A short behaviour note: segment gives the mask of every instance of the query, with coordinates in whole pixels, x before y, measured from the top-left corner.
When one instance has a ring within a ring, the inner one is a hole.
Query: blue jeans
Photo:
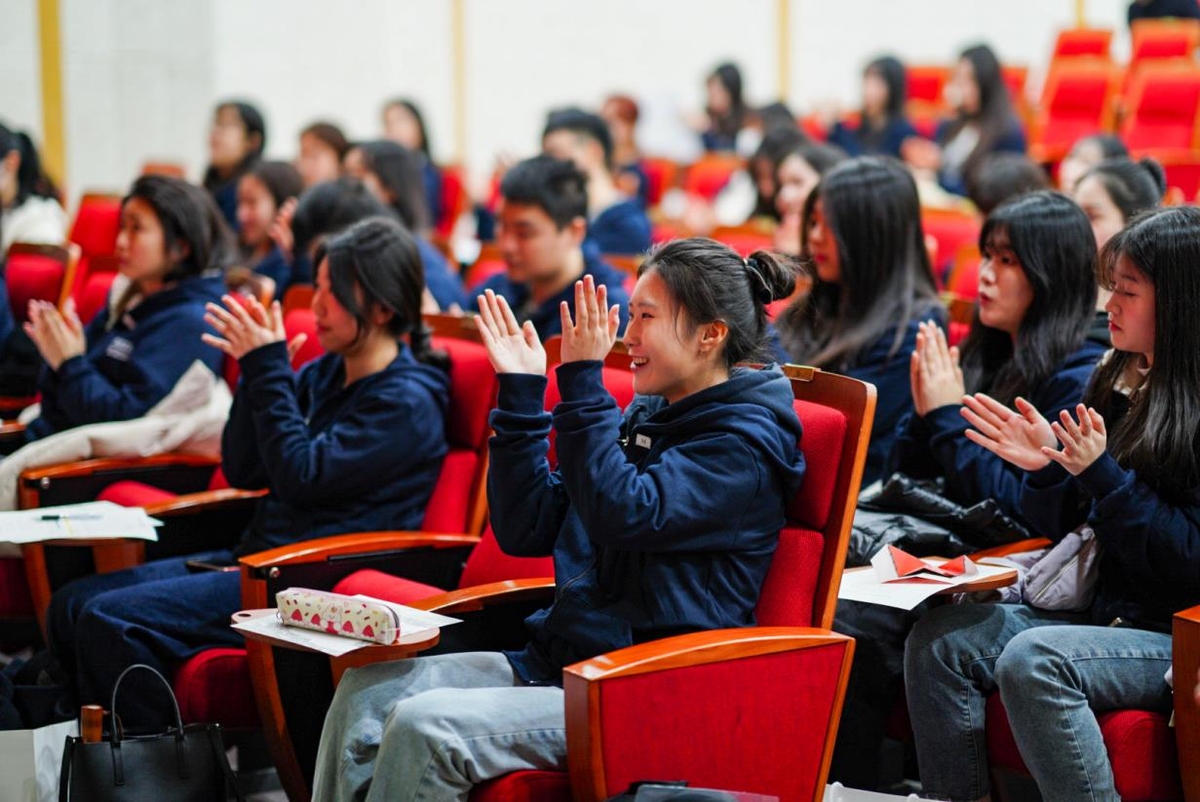
[[[505,656],[497,652],[472,652],[392,661],[345,672],[325,721],[318,753],[313,800],[387,800],[396,802],[466,800],[472,786],[516,770],[566,770],[566,745],[563,689],[521,685]]]
[[[1095,712],[1117,709],[1170,710],[1171,698],[1163,677],[1171,662],[1171,636],[1138,629],[1086,626],[1081,614],[1047,612],[1021,605],[964,604],[935,609],[917,623],[906,643],[905,680],[923,787],[929,797],[959,800],[976,800],[989,793],[984,714],[986,695],[999,688],[1020,752],[1045,799],[1066,802],[1074,800],[1119,800]]]
[[[233,562],[231,551],[220,551],[152,562],[125,570],[85,577],[69,583],[53,595],[47,614],[48,644],[67,672],[75,677],[78,702],[108,704],[114,683],[122,671],[131,664],[142,663],[156,668],[170,681],[178,664],[201,650],[218,646],[242,646],[244,638],[230,627],[230,616],[240,608],[240,580],[238,572],[190,572],[184,562],[190,558],[214,562]],[[118,710],[126,727],[147,727],[166,723],[169,706],[157,682],[144,672],[135,672],[123,683]]]

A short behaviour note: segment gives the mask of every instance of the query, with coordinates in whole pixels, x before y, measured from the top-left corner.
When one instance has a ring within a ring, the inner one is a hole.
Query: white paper
[[[1011,571],[1010,567],[977,564],[978,571],[974,575],[951,578],[932,577],[910,580],[896,580],[882,582],[871,567],[847,570],[843,572],[838,598],[887,606],[909,611],[929,597],[954,586],[978,581]]]
[[[126,507],[109,502],[91,502],[87,503],[0,513],[0,542],[19,544],[40,542],[50,540],[91,539],[119,539],[126,538],[157,541],[158,537],[155,527],[161,523],[147,516],[144,509],[137,507]]]
[[[263,615],[236,620],[231,626],[236,630],[264,635],[332,656],[340,656],[372,644],[372,642],[335,635],[315,630],[292,626],[285,626],[276,615]]]

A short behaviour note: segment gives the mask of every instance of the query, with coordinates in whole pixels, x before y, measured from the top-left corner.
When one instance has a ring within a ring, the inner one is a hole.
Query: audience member
[[[342,162],[350,145],[340,128],[328,122],[315,122],[306,127],[300,134],[298,156],[294,165],[303,179],[304,188],[323,182],[336,180],[342,173]]]
[[[779,224],[776,230],[776,248],[783,253],[797,255],[801,253],[803,215],[808,198],[825,173],[847,158],[845,152],[835,146],[809,141],[805,138],[786,150],[782,150],[774,165],[775,185],[774,203]]]
[[[419,108],[413,101],[405,99],[393,99],[385,105],[382,114],[385,139],[398,143],[412,152],[420,153],[423,158],[421,169],[425,199],[431,221],[437,222],[442,206],[442,176],[433,159],[427,128]]]
[[[743,85],[741,72],[735,64],[727,62],[717,66],[705,81],[706,99],[706,125],[701,134],[701,140],[705,151],[736,151],[738,143],[738,136],[746,124],[750,111],[743,98]]]
[[[905,66],[894,56],[883,56],[870,62],[863,72],[862,106],[858,121],[851,123],[836,121],[829,132],[828,141],[840,147],[852,156],[865,155],[887,155],[900,158],[902,143],[919,134],[905,115],[905,103],[907,96],[907,84]]]
[[[244,271],[251,271],[262,279],[269,279],[269,283],[263,282],[264,289],[269,290],[268,294],[281,299],[292,282],[292,267],[270,235],[272,227],[285,202],[299,197],[303,190],[303,182],[298,172],[289,163],[267,161],[256,164],[239,180],[237,198],[237,217],[239,224],[240,265]],[[239,276],[243,281],[249,276]]]
[[[613,147],[612,160],[615,184],[623,194],[637,199],[643,209],[647,208],[649,187],[648,178],[641,163],[641,156],[636,139],[636,127],[639,115],[639,108],[634,98],[624,95],[612,95],[607,98],[601,107],[600,114],[608,127]]]
[[[966,183],[967,195],[980,213],[986,217],[996,208],[1010,199],[1029,192],[1051,188],[1049,177],[1041,166],[1022,154],[1012,153],[992,153],[983,158],[976,169],[968,175]]]
[[[266,129],[263,116],[255,106],[243,101],[226,101],[217,106],[209,136],[209,150],[210,162],[203,179],[203,187],[211,193],[227,223],[237,231],[237,186],[240,179],[262,156],[266,143]]]
[[[1078,181],[1087,170],[1105,161],[1122,158],[1129,158],[1129,151],[1121,139],[1114,134],[1096,134],[1078,139],[1068,154],[1059,165],[1058,176],[1059,188],[1066,193],[1072,192]]]
[[[61,244],[66,240],[67,217],[59,201],[57,188],[43,171],[37,151],[26,133],[12,131],[0,124],[0,209],[2,213],[2,225],[0,229],[0,256],[6,253],[13,241],[46,244]]]

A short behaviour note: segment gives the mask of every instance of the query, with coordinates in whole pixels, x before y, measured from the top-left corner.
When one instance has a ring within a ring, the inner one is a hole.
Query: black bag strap
[[[227,788],[238,802],[245,802],[245,796],[237,782],[236,777],[229,763],[225,753],[220,724],[211,724],[206,726],[210,744],[213,751],[213,758],[222,771]]]
[[[70,777],[73,760],[73,756],[77,741],[73,736],[67,736],[60,769],[59,792],[59,802],[69,802]]]
[[[171,702],[171,707],[173,711],[176,737],[181,740],[183,736],[183,726],[180,711],[171,685],[161,673],[149,665],[141,664],[134,664],[127,667],[119,676],[113,688],[109,709],[115,722],[118,716],[117,709],[117,701],[119,689],[125,677],[135,670],[142,669],[156,676],[166,690],[167,695]],[[114,724],[112,738],[114,745],[119,747],[123,734],[121,729]]]

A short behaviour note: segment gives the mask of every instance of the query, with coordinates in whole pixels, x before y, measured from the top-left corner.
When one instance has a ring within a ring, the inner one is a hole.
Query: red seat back
[[[1109,57],[1110,46],[1114,30],[1106,28],[1077,28],[1059,31],[1052,56],[1052,62],[1058,59],[1082,56]]]
[[[456,165],[445,165],[440,168],[441,184],[440,209],[435,210],[435,232],[443,238],[449,238],[453,232],[454,226],[458,219],[469,208],[469,198],[466,191],[462,166]]]
[[[5,263],[5,280],[12,314],[18,323],[28,320],[28,304],[32,299],[58,304],[67,270],[67,254],[65,250],[56,246],[41,246],[16,243],[10,248]]]
[[[1127,146],[1132,150],[1147,148],[1194,148],[1198,144],[1197,115],[1200,110],[1200,70],[1195,67],[1144,66],[1134,80],[1128,103],[1128,115],[1122,123],[1120,133]]]

